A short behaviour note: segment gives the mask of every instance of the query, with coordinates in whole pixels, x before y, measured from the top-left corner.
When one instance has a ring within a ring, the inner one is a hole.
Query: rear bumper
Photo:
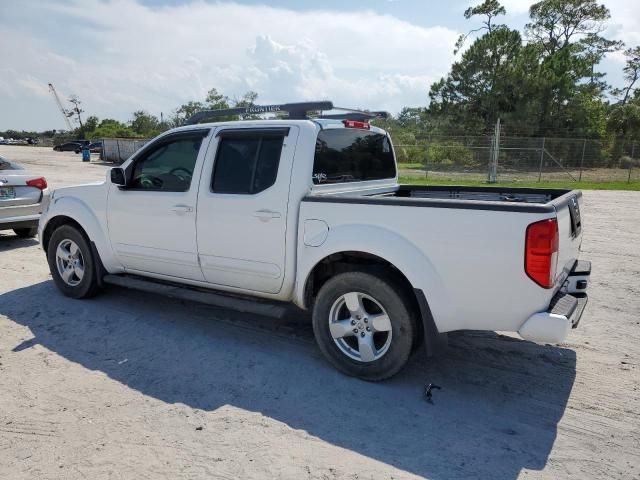
[[[39,222],[40,214],[35,214],[37,215],[32,215],[16,217],[6,218],[0,218],[0,230],[8,230],[20,228],[30,228],[37,227]]]
[[[45,189],[42,193],[40,200],[36,203],[25,205],[0,206],[0,230],[8,230],[18,228],[28,228],[37,227],[41,215],[48,207],[50,199],[50,193],[49,189]]]
[[[561,290],[556,293],[551,301],[547,311],[534,314],[522,325],[518,333],[524,339],[540,343],[560,343],[565,340],[571,328],[577,328],[588,301],[586,291],[591,269],[591,262],[577,261]]]
[[[14,221],[27,220],[35,218],[37,219],[43,211],[47,204],[42,201],[38,201],[40,202],[27,205],[4,206],[0,207],[0,225]]]

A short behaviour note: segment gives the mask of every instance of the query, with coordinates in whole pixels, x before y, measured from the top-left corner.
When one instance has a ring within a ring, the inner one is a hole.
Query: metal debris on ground
[[[426,386],[425,393],[426,400],[428,403],[433,404],[432,394],[432,390],[435,389],[439,390],[443,389],[440,386],[430,383]]]

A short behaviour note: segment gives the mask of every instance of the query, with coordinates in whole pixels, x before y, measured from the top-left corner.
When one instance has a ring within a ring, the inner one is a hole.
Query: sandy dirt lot
[[[19,240],[9,232],[0,232],[0,479],[265,479],[473,478],[492,479],[640,479],[640,192],[585,192],[583,257],[593,261],[590,301],[580,326],[562,346],[540,346],[507,336],[470,332],[452,334],[446,355],[427,362],[419,352],[400,375],[385,383],[371,384],[342,376],[324,361],[314,343],[308,317],[294,313],[277,321],[111,287],[93,300],[77,301],[63,297],[52,284],[43,253],[35,240]],[[46,175],[54,186],[104,179],[104,165],[82,163],[77,155],[37,148],[0,146],[0,153]],[[429,381],[441,386],[431,405],[423,399],[423,387]]]

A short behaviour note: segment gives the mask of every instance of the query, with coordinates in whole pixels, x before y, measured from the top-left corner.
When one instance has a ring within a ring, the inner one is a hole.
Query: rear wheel
[[[74,298],[84,298],[92,296],[97,290],[96,263],[88,242],[82,232],[70,225],[63,225],[54,231],[49,242],[47,256],[50,269],[53,279],[59,289],[64,295]]]
[[[325,283],[318,293],[313,312],[313,324],[315,336],[320,349],[328,360],[338,369],[348,375],[371,381],[379,381],[395,375],[406,363],[412,351],[413,338],[416,330],[414,320],[409,308],[410,302],[393,281],[381,275],[374,275],[362,272],[348,272],[336,276]]]
[[[37,227],[34,227],[30,228],[18,228],[14,229],[14,232],[18,237],[23,238],[28,238],[35,237],[37,233]]]

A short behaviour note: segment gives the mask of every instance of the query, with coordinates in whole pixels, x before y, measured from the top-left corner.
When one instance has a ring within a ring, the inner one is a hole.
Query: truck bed
[[[457,208],[483,210],[514,211],[533,213],[553,212],[568,204],[572,198],[581,196],[581,192],[567,189],[524,188],[461,186],[436,186],[400,185],[393,190],[382,191],[352,190],[326,194],[320,193],[307,196],[304,201],[377,204],[386,205],[399,205],[419,207],[446,208]]]
[[[579,203],[581,192],[576,190],[526,188],[397,185],[378,189],[353,188],[340,191],[315,191],[302,198],[301,223],[310,230],[304,233],[310,245],[317,243],[314,236],[318,222],[326,224],[326,239],[321,250],[311,246],[300,252],[298,258],[307,258],[310,263],[316,262],[316,250],[339,251],[356,241],[360,250],[384,258],[403,271],[414,272],[407,275],[413,286],[422,289],[427,296],[438,330],[443,332],[461,329],[478,329],[516,331],[533,313],[546,311],[554,294],[558,291],[576,263],[581,239],[581,225]],[[557,274],[554,288],[543,289],[528,277],[524,269],[526,231],[530,224],[551,218],[557,218],[560,242],[557,260]]]
[[[467,200],[517,203],[546,204],[570,192],[571,190],[531,188],[480,187],[448,186],[426,186],[402,185],[394,196],[401,197],[439,199],[446,199]]]

